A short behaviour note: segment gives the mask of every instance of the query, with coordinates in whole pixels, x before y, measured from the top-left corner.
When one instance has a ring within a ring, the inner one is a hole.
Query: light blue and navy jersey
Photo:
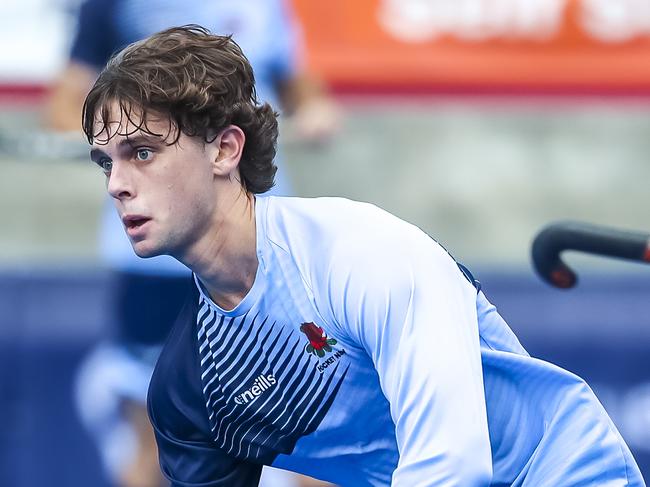
[[[205,292],[199,280],[162,353],[149,391],[149,409],[159,446],[162,469],[174,486],[256,486],[262,463],[288,469],[345,486],[507,486],[645,485],[629,450],[589,387],[578,376],[529,356],[475,282],[442,247],[417,228],[373,206],[335,198],[309,199],[269,197],[256,199],[258,269],[253,286],[245,298],[232,310],[220,309]]]

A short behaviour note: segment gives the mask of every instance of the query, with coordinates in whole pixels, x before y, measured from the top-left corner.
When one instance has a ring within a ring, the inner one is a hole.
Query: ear
[[[230,125],[221,131],[210,145],[213,150],[213,160],[212,164],[213,172],[216,176],[229,177],[237,170],[242,155],[245,142],[245,134],[238,126]]]

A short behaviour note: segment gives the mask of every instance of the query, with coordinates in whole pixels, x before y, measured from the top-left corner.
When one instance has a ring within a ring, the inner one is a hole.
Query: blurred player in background
[[[234,39],[246,49],[255,71],[257,93],[260,98],[282,108],[293,120],[292,125],[300,138],[317,141],[330,135],[337,119],[336,110],[319,83],[301,67],[302,43],[299,27],[288,3],[281,0],[195,0],[184,2],[176,0],[87,0],[81,6],[69,63],[55,85],[50,100],[48,114],[49,127],[61,131],[80,131],[79,115],[84,98],[111,54],[128,44],[169,26],[201,22],[216,33],[233,34]],[[99,445],[104,465],[116,484],[126,487],[157,487],[161,482],[154,440],[145,411],[146,389],[161,345],[167,335],[180,308],[189,282],[190,271],[169,256],[143,260],[134,254],[113,206],[108,200],[103,212],[100,241],[102,257],[113,272],[111,299],[112,323],[115,333],[112,341],[99,345],[83,364],[78,381],[77,398],[82,418]],[[290,193],[290,187],[281,168],[274,193]]]
[[[240,48],[229,37],[215,36],[196,26],[165,30],[118,53],[101,73],[84,104],[83,129],[91,145],[90,158],[100,167],[135,251],[141,256],[172,255],[194,271],[194,288],[160,356],[150,385],[148,402],[164,472],[174,487],[255,487],[263,465],[272,465],[350,486],[601,486],[646,485],[628,448],[589,386],[574,374],[528,355],[469,272],[423,231],[372,205],[339,198],[291,198],[261,195],[273,185],[277,119],[272,107],[256,100],[252,70]]]

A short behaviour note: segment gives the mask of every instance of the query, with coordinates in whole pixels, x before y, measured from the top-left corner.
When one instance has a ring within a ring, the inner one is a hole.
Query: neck
[[[255,200],[253,196],[240,191],[223,210],[216,212],[202,238],[180,260],[196,274],[214,302],[226,310],[234,308],[250,290],[254,282],[258,264],[256,245]]]

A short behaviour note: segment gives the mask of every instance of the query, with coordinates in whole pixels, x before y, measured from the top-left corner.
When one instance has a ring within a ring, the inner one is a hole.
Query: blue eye
[[[112,169],[113,163],[112,159],[107,158],[103,158],[98,161],[98,164],[102,170],[106,173],[110,173]]]
[[[145,161],[151,159],[153,153],[150,149],[146,149],[142,148],[144,149],[138,149],[136,152],[136,159],[140,161]]]

